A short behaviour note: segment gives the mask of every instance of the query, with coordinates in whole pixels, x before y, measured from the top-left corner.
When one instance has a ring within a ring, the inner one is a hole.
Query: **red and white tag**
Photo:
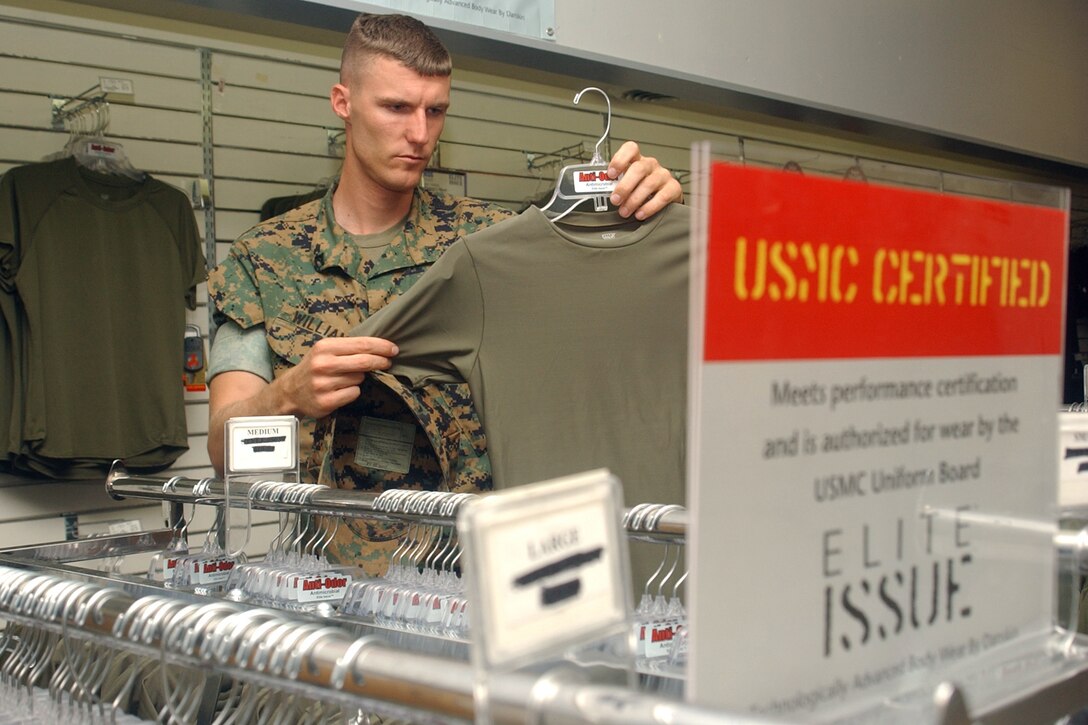
[[[191,582],[193,584],[203,585],[224,583],[229,577],[230,571],[235,567],[235,561],[227,557],[217,557],[212,559],[194,561]]]
[[[330,574],[299,577],[296,584],[295,597],[299,603],[307,603],[337,601],[341,600],[345,596],[347,588],[352,582],[351,575]]]
[[[593,193],[610,194],[615,188],[616,180],[609,178],[605,170],[576,170],[572,171],[573,186],[577,193]]]

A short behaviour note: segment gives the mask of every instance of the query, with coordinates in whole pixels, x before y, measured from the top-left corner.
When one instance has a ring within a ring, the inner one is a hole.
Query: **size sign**
[[[226,425],[227,471],[231,473],[287,471],[296,469],[298,456],[297,433],[298,421],[292,416],[262,416],[256,417],[230,418]]]
[[[1059,504],[1063,507],[1082,507],[1088,505],[1088,414],[1080,412],[1059,412],[1060,438],[1059,463],[1060,478],[1059,487]]]
[[[470,503],[457,522],[469,561],[467,575],[474,644],[478,663],[488,668],[526,663],[551,656],[577,644],[608,635],[613,628],[626,626],[629,571],[620,528],[622,505],[619,481],[603,469],[508,490]]]

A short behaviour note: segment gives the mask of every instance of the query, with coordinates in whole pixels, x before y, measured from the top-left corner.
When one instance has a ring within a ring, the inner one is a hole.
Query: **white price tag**
[[[134,95],[134,85],[131,79],[108,77],[100,77],[100,87],[102,91],[108,94],[127,95]]]
[[[488,667],[542,658],[608,633],[616,625],[626,628],[629,571],[620,533],[622,502],[618,480],[604,469],[509,490],[470,503],[457,524],[470,561],[467,573],[474,637]]]
[[[137,533],[141,531],[140,520],[128,520],[108,524],[108,529],[110,534]]]
[[[298,421],[292,416],[262,416],[258,417],[230,418],[226,423],[227,469],[230,473],[290,471],[297,467],[298,453],[297,435]]]
[[[1059,469],[1060,473],[1059,492],[1059,505],[1067,507],[1088,505],[1088,413],[1074,412],[1059,412],[1060,440]]]

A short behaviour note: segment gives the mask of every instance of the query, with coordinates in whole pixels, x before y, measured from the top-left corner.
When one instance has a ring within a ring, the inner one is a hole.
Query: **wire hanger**
[[[843,176],[843,180],[853,180],[868,183],[868,178],[861,165],[860,160],[856,155],[854,158],[854,164],[849,167],[845,172]]]
[[[130,161],[121,144],[101,136],[73,138],[69,143],[71,154],[79,164],[83,167],[96,172],[121,176],[140,182],[146,179],[146,173],[136,168]]]
[[[601,212],[609,210],[609,197],[618,179],[610,179],[607,175],[608,165],[603,158],[600,150],[603,143],[609,139],[611,120],[611,105],[609,97],[604,91],[596,87],[586,87],[574,96],[574,104],[578,105],[583,94],[589,91],[595,91],[604,96],[607,109],[605,130],[595,145],[593,155],[589,163],[564,166],[559,173],[555,189],[551,198],[541,209],[552,222],[557,222],[586,201],[592,200],[594,211]]]
[[[140,182],[146,179],[146,173],[136,168],[130,161],[121,144],[104,136],[110,123],[110,107],[103,94],[84,99],[86,92],[77,98],[68,101],[83,100],[78,106],[68,109],[66,103],[60,105],[54,104],[54,126],[68,129],[70,136],[63,153],[72,157],[83,167],[96,172],[121,176]]]

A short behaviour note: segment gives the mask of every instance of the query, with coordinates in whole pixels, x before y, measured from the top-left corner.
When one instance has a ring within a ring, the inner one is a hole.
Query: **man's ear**
[[[332,88],[330,94],[330,102],[333,112],[341,119],[347,121],[350,115],[350,89],[343,84],[337,83]]]

